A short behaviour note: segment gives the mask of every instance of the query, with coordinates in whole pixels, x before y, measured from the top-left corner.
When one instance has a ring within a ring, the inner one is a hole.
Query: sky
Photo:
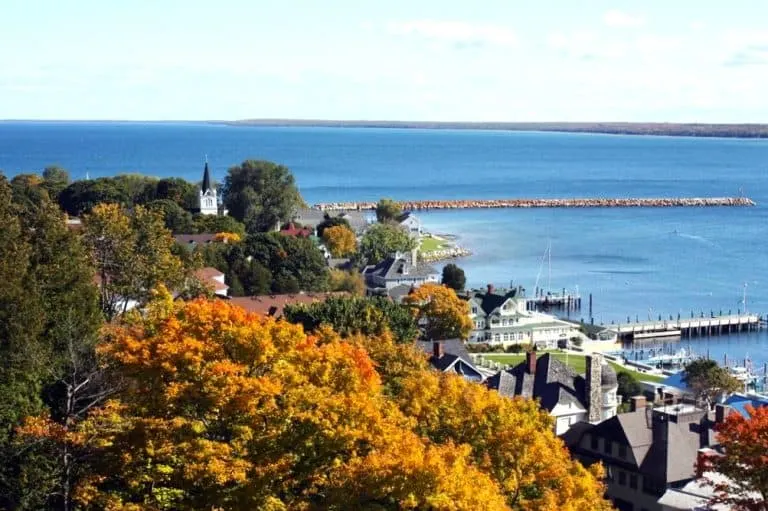
[[[514,121],[768,122],[768,0],[535,0],[384,0],[0,0],[0,119],[225,120],[268,118],[464,121]]]

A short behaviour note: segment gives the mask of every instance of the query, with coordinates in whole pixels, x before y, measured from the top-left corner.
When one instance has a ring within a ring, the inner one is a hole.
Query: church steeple
[[[211,184],[209,168],[207,158],[206,159],[204,169],[203,179],[201,189],[202,193],[206,193],[207,191],[211,189]]]
[[[200,205],[200,213],[204,215],[218,215],[218,203],[216,190],[212,187],[210,173],[206,155],[203,178],[201,186],[199,203]]]

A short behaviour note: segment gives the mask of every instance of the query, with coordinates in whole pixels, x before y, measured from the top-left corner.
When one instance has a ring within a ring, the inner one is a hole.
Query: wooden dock
[[[765,323],[764,319],[758,314],[742,313],[737,314],[652,321],[628,323],[606,326],[607,330],[615,333],[620,340],[632,340],[655,339],[667,337],[698,337],[714,335],[721,335],[736,332],[755,331],[763,327]]]
[[[522,208],[622,208],[699,207],[735,207],[754,206],[756,202],[746,197],[727,197],[681,198],[528,198],[506,199],[468,199],[400,201],[396,203],[405,211],[419,211],[461,209]],[[349,210],[376,210],[377,202],[363,201],[365,202],[343,202],[314,204],[314,208],[324,211]]]

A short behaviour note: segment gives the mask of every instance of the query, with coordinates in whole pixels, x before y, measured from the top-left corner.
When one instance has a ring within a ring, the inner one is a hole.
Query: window
[[[619,485],[626,486],[627,482],[626,472],[622,471],[618,471],[618,481]]]
[[[619,445],[618,450],[618,454],[620,458],[625,459],[627,456],[627,449],[626,445]]]
[[[604,441],[604,452],[609,455],[612,455],[613,452],[612,447],[612,443],[610,440],[606,439]]]
[[[519,333],[518,334],[518,340],[523,340],[523,333],[521,332]]]
[[[477,313],[477,307],[473,306],[471,310],[472,313],[475,314]]]
[[[500,340],[500,334],[496,333],[498,334],[494,334],[494,340],[495,342],[499,342]]]
[[[599,439],[598,437],[594,435],[590,435],[591,437],[590,441],[591,441],[590,445],[591,449],[597,451],[599,448]]]
[[[629,487],[636,490],[638,487],[638,479],[636,474],[630,474],[629,479]]]

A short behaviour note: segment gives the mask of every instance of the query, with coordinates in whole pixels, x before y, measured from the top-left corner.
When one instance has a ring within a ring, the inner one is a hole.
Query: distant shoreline
[[[697,123],[641,123],[619,122],[452,122],[352,120],[277,119],[248,119],[235,121],[212,121],[232,126],[360,128],[431,129],[477,130],[532,132],[588,133],[620,135],[705,137],[732,138],[768,138],[768,124],[719,124]]]

